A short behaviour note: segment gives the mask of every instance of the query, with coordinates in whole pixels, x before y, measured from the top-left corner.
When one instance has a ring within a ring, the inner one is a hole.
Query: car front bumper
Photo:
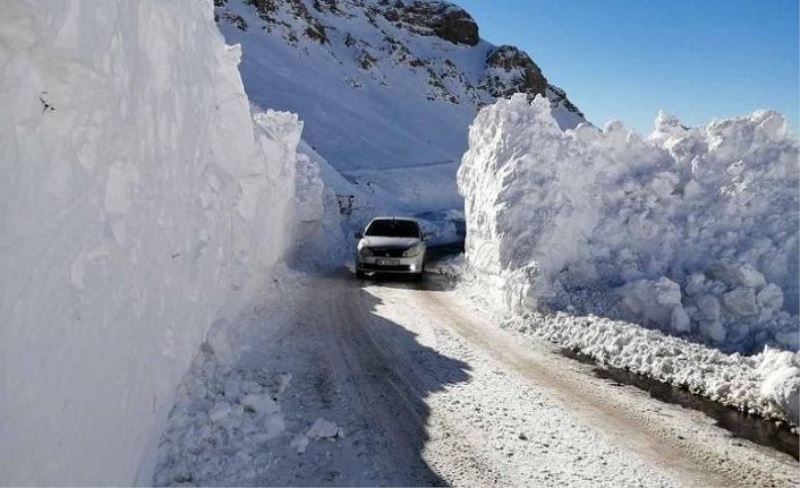
[[[424,252],[419,255],[414,257],[385,258],[376,256],[356,256],[356,268],[358,271],[370,273],[374,272],[379,273],[410,274],[419,274],[423,272]]]

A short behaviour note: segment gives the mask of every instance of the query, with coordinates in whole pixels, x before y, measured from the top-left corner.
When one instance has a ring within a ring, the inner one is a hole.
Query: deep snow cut
[[[703,128],[684,128],[675,118],[660,114],[653,134],[648,141],[613,121],[601,131],[587,125],[564,131],[556,124],[547,101],[516,96],[481,111],[470,129],[470,149],[464,156],[458,176],[459,188],[466,200],[467,254],[471,266],[502,289],[499,299],[516,311],[548,308],[621,317],[676,335],[693,338],[726,350],[757,351],[767,345],[793,350],[798,348],[798,164],[798,142],[788,131],[784,117],[765,110],[737,119],[715,121]]]
[[[274,112],[252,115],[237,68],[241,50],[226,45],[215,24],[211,4],[192,0],[174,1],[34,2],[13,0],[5,5],[0,31],[0,163],[2,170],[0,218],[0,272],[3,276],[0,292],[0,413],[0,484],[127,484],[150,481],[157,436],[173,400],[175,387],[213,324],[219,330],[246,302],[274,263],[282,259],[296,230],[294,209],[296,151],[302,127],[296,115]],[[311,208],[317,200],[311,194],[300,217],[307,223],[322,215]],[[302,188],[314,188],[314,173],[302,170],[309,183]],[[224,416],[224,405],[214,415]]]

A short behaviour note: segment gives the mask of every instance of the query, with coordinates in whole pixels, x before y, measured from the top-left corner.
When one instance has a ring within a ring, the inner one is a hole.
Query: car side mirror
[[[429,240],[431,236],[431,234],[427,233],[423,233],[422,236],[422,240],[425,241]]]
[[[355,239],[361,239],[363,236],[361,232],[355,232],[354,235]]]

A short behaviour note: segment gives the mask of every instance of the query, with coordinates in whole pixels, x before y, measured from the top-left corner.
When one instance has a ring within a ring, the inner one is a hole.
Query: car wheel
[[[356,277],[359,279],[364,279],[366,278],[366,274],[364,271],[358,270],[356,272]]]

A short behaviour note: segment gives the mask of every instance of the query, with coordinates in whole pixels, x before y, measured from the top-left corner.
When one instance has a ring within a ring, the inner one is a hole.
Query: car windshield
[[[406,220],[375,220],[370,224],[364,235],[371,236],[396,237],[419,238],[419,230],[418,226],[415,222]]]

